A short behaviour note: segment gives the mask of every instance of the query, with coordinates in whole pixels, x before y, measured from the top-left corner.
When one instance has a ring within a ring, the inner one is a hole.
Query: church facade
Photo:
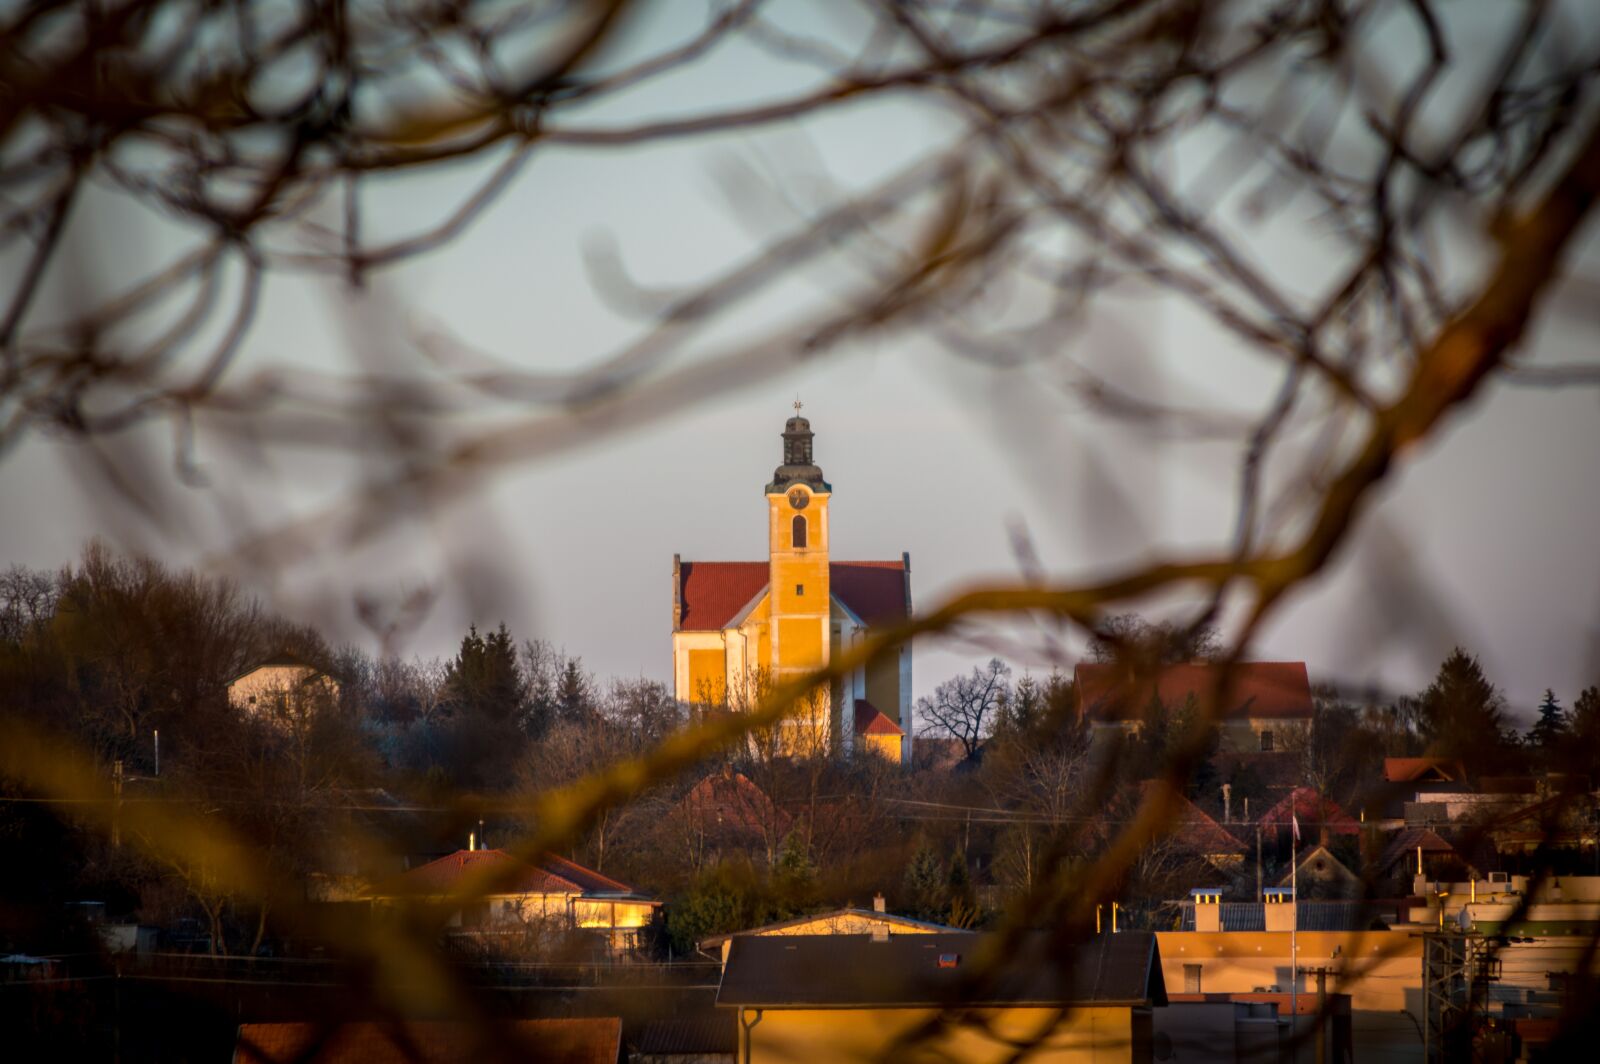
[[[910,554],[893,561],[834,561],[831,556],[830,502],[833,490],[814,461],[812,428],[798,413],[785,425],[783,461],[765,488],[769,553],[766,561],[738,562],[685,561],[674,555],[673,643],[675,691],[681,701],[736,710],[757,702],[766,685],[783,684],[829,664],[835,655],[864,641],[872,629],[905,621],[911,612]],[[803,729],[805,740],[853,752],[871,752],[909,763],[912,730],[911,649],[907,644],[886,659],[841,677],[805,700],[788,726]]]

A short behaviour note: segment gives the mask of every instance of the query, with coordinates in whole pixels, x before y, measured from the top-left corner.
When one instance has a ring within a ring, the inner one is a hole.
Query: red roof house
[[[1221,666],[1209,663],[1191,663],[1166,666],[1152,673],[1137,674],[1122,663],[1080,663],[1074,670],[1080,714],[1096,722],[1137,721],[1155,699],[1168,710],[1178,709],[1191,699],[1201,705],[1211,696]],[[1252,662],[1233,666],[1228,701],[1219,714],[1219,720],[1266,720],[1309,721],[1314,712],[1307,670],[1304,662]]]
[[[1264,829],[1292,831],[1292,818],[1298,820],[1302,839],[1306,839],[1313,830],[1341,835],[1355,835],[1360,833],[1360,823],[1350,816],[1336,803],[1324,797],[1313,788],[1301,786],[1296,788],[1258,818],[1257,824]]]

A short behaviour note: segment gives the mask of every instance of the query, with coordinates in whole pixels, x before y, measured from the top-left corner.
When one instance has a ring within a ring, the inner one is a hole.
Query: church
[[[682,702],[739,709],[758,700],[764,683],[780,684],[827,665],[835,654],[863,642],[874,628],[904,623],[911,613],[910,554],[888,561],[834,561],[831,557],[830,505],[832,490],[813,457],[813,433],[796,402],[796,416],[788,419],[783,434],[783,461],[765,488],[768,534],[768,559],[750,562],[685,561],[674,555],[673,643],[675,692]],[[849,753],[870,751],[902,763],[910,762],[912,729],[912,654],[907,644],[887,659],[847,674],[807,699],[788,726],[805,730],[794,737]]]

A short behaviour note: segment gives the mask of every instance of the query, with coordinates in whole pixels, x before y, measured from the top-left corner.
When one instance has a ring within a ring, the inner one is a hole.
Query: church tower
[[[802,404],[795,402],[796,416],[788,419],[783,434],[784,460],[765,489],[769,521],[769,566],[772,680],[779,685],[828,664],[830,656],[830,626],[829,503],[832,490],[813,457],[813,435],[808,420],[798,415]],[[830,717],[829,692],[825,686],[813,693],[795,719],[797,723],[810,722],[817,738],[825,741]]]

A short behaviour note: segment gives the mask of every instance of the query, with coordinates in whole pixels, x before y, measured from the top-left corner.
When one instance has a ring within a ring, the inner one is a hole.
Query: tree
[[[1547,752],[1553,750],[1568,739],[1572,735],[1571,721],[1551,689],[1547,689],[1538,710],[1537,719],[1527,734],[1527,743]]]
[[[909,907],[918,918],[933,920],[941,919],[944,915],[944,903],[946,884],[946,875],[933,848],[924,840],[914,852],[906,868],[903,880],[903,886]]]
[[[1444,660],[1433,682],[1422,694],[1419,701],[1419,716],[1430,751],[1437,756],[1460,758],[1474,774],[1493,764],[1496,754],[1505,747],[1504,699],[1483,673],[1476,659],[1457,646]]]
[[[974,759],[992,729],[1001,708],[1011,697],[1010,684],[1011,669],[998,658],[992,658],[985,667],[974,667],[970,675],[956,677],[938,685],[933,695],[919,700],[916,714],[926,732],[946,735],[961,742],[967,759]]]
[[[977,895],[967,864],[966,855],[958,848],[951,857],[945,883],[945,896],[948,902],[942,918],[951,926],[968,928],[977,922],[979,914]]]
[[[1133,664],[1142,671],[1149,671],[1156,667],[1193,661],[1210,661],[1218,658],[1223,647],[1216,628],[1209,624],[1182,624],[1171,620],[1151,622],[1137,614],[1125,613],[1107,617],[1094,627],[1088,647],[1089,658],[1098,664],[1119,661]]]

